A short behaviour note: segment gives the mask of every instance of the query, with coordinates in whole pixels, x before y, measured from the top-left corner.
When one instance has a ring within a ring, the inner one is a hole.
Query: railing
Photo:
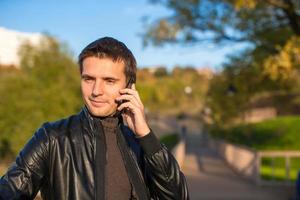
[[[277,184],[294,185],[294,184],[291,180],[290,174],[291,170],[291,158],[300,158],[300,151],[259,151],[258,153],[257,151],[256,164],[256,183],[260,185],[273,185]],[[285,180],[284,182],[275,180],[275,168],[276,170],[275,163],[275,158],[284,158],[285,162]],[[261,173],[262,159],[265,158],[271,158],[271,175],[272,179],[270,180],[263,180],[261,177]]]
[[[259,185],[286,185],[288,186],[296,184],[291,181],[291,158],[300,158],[300,151],[256,151],[250,148],[238,145],[231,144],[221,140],[212,139],[210,138],[208,143],[210,148],[211,148],[235,171],[239,174],[247,179],[252,181]],[[284,158],[285,162],[285,181],[275,181],[275,170],[276,169],[275,162],[275,158]],[[271,158],[271,180],[266,180],[262,179],[261,174],[262,162],[263,158]]]

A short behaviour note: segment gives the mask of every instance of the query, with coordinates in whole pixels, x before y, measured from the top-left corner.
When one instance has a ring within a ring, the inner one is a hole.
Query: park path
[[[182,168],[187,180],[191,200],[289,200],[293,193],[290,189],[283,187],[258,186],[240,177],[229,168],[212,150],[208,148],[204,139],[200,131],[187,131],[186,146],[186,157]]]

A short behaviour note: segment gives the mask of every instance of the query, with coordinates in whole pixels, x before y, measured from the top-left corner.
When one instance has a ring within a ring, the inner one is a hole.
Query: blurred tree
[[[167,76],[168,74],[166,67],[157,67],[154,72],[155,77],[159,78],[160,77]]]
[[[264,72],[270,76],[272,80],[276,80],[285,81],[291,79],[291,77],[294,73],[294,69],[300,69],[300,37],[291,37],[293,38],[289,39],[285,45],[281,47],[278,47],[279,52],[277,54],[271,55],[265,59],[264,64]]]
[[[192,44],[203,42],[214,42],[218,44],[230,44],[233,42],[247,42],[251,50],[247,53],[252,56],[252,62],[259,62],[262,71],[273,79],[278,78],[285,79],[289,77],[295,67],[292,57],[297,51],[295,48],[299,48],[299,43],[294,41],[299,40],[300,32],[300,0],[268,0],[264,1],[256,0],[191,0],[185,0],[181,1],[173,0],[152,0],[153,3],[160,3],[172,11],[171,16],[161,18],[148,24],[143,36],[145,44],[151,43],[155,45],[162,45],[167,43]],[[276,72],[282,73],[277,75]]]
[[[21,60],[21,65],[19,70],[7,71],[9,70],[1,70],[0,83],[0,141],[0,151],[9,147],[13,153],[15,155],[38,127],[45,121],[50,121],[67,116],[74,113],[78,112],[82,104],[80,94],[80,80],[79,71],[76,64],[69,53],[63,49],[61,44],[52,37],[46,36],[43,41],[39,46],[32,46],[29,44],[24,44],[20,50]]]
[[[230,44],[233,42],[247,42],[249,47],[248,55],[251,56],[251,62],[259,65],[263,75],[269,76],[274,80],[287,80],[293,72],[299,65],[294,63],[299,48],[300,26],[300,0],[268,0],[264,1],[256,0],[185,0],[181,1],[173,0],[152,0],[151,3],[158,3],[163,5],[173,12],[170,16],[160,18],[148,24],[143,36],[145,44],[151,43],[155,45],[162,45],[167,43],[192,44],[204,42],[214,42],[218,44]],[[236,55],[237,51],[232,54]]]
[[[235,56],[230,57],[228,62],[224,64],[222,71],[215,75],[211,81],[206,103],[213,111],[215,122],[220,123],[229,122],[239,117],[243,118],[244,114],[252,108],[251,102],[252,102],[260,96],[271,96],[273,92],[275,98],[277,93],[287,93],[291,91],[300,84],[296,84],[295,79],[291,77],[287,80],[283,81],[279,81],[276,79],[271,79],[267,74],[267,72],[263,73],[263,67],[259,61],[254,62],[252,53],[247,50],[245,52]],[[283,106],[285,102],[281,102],[282,106]],[[268,106],[274,106],[273,104]]]
[[[223,66],[223,71],[213,78],[208,94],[207,102],[211,106],[216,121],[225,121],[246,111],[249,107],[249,101],[261,93],[284,90],[285,91],[295,90],[294,88],[299,86],[291,83],[300,83],[297,76],[299,68],[300,8],[300,0],[268,0],[264,1],[256,0],[185,0],[181,1],[173,0],[152,0],[153,3],[158,3],[163,5],[172,11],[170,16],[160,18],[147,24],[148,29],[144,32],[143,38],[145,44],[161,45],[168,44],[199,44],[205,42],[213,42],[219,45],[226,45],[234,43],[246,43],[248,47],[242,51],[232,53],[229,57],[228,61]],[[232,84],[238,91],[233,95],[228,95],[227,89]]]
[[[175,114],[177,114],[184,111],[192,113],[200,110],[203,104],[204,99],[208,86],[208,77],[203,76],[199,74],[196,70],[191,67],[175,67],[173,71],[169,74],[164,70],[163,75],[158,75],[148,69],[144,69],[138,70],[137,77],[137,87],[140,93],[141,98],[145,105],[150,111],[155,112],[165,112]],[[185,86],[193,86],[193,92],[188,96],[184,93]]]
[[[278,42],[285,42],[286,36],[291,35],[300,35],[300,4],[298,0],[266,0],[264,1],[258,0],[181,0],[151,0],[152,3],[159,3],[166,7],[172,11],[170,16],[160,18],[152,22],[147,24],[147,28],[143,35],[145,44],[151,43],[155,45],[161,45],[167,43],[191,43],[207,41],[211,41],[219,43],[230,42],[250,42],[258,45],[262,45],[268,48],[269,43],[273,44],[275,39]],[[281,37],[276,37],[280,34]]]

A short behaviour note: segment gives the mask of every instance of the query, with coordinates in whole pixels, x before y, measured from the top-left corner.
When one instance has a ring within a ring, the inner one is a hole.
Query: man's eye
[[[114,84],[115,82],[115,80],[107,80],[107,83],[110,84]]]
[[[92,78],[88,77],[83,77],[83,80],[86,82],[92,82],[94,80]]]

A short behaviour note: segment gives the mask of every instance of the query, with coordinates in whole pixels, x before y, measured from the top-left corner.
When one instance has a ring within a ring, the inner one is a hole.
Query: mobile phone
[[[135,79],[132,77],[131,76],[127,83],[125,87],[126,88],[131,88],[132,84],[136,83],[135,82]],[[115,115],[118,116],[119,116],[126,111],[124,110],[126,109],[121,109],[123,110],[118,111],[120,110],[117,110]],[[118,108],[122,103],[127,102],[127,100],[119,100],[121,101],[116,101],[116,103],[118,104]]]

